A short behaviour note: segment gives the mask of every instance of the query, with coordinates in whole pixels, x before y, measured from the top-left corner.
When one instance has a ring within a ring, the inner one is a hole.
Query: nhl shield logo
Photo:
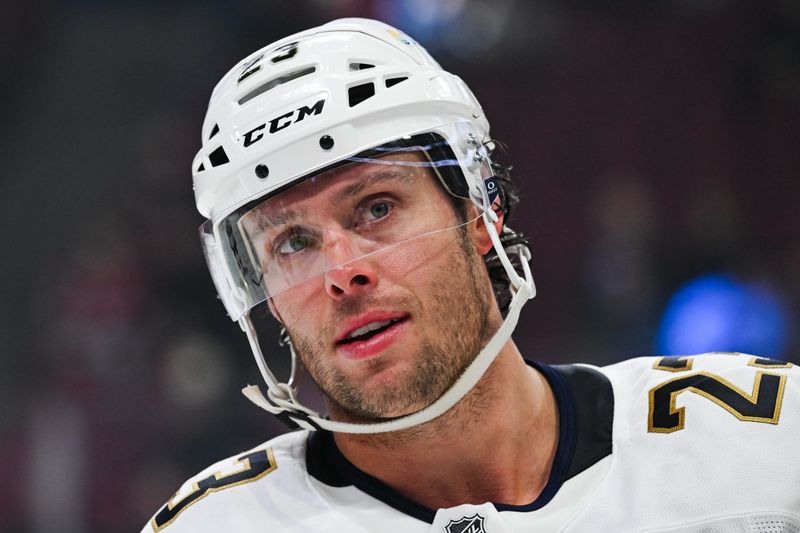
[[[478,514],[476,514],[471,516],[462,518],[458,520],[451,520],[445,528],[445,533],[486,533],[484,526],[484,517]]]

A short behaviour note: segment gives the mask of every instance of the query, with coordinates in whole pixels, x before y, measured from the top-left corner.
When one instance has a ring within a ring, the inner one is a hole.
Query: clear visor
[[[468,152],[469,161],[460,161],[442,136],[428,133],[389,143],[346,159],[324,170],[304,177],[280,192],[239,209],[219,222],[215,236],[210,220],[201,228],[206,256],[218,289],[231,317],[236,320],[251,308],[268,299],[308,284],[324,286],[326,273],[358,261],[369,261],[377,267],[416,255],[424,263],[426,251],[433,252],[455,239],[458,229],[482,215],[468,208],[464,200],[485,188],[484,181],[492,178],[485,159]],[[488,205],[482,197],[477,203]]]

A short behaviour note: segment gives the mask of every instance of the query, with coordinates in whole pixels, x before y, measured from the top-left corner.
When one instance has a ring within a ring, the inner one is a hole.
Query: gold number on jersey
[[[712,401],[729,412],[739,420],[774,424],[778,423],[787,376],[758,371],[755,376],[752,393],[748,393],[719,376],[709,372],[698,372],[674,378],[658,385],[649,391],[648,433],[670,433],[684,429],[684,407],[676,407],[677,396],[685,392],[692,392]]]
[[[275,470],[277,467],[271,447],[255,451],[242,456],[237,459],[239,466],[237,470],[224,474],[217,472],[193,484],[193,490],[188,494],[179,498],[177,494],[166,503],[153,518],[151,523],[153,530],[157,532],[171,524],[181,512],[210,493],[258,480]]]

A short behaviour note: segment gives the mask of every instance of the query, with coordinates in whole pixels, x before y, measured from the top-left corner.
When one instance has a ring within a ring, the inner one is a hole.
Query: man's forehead
[[[325,172],[306,180],[286,191],[288,194],[284,196],[286,202],[299,201],[314,196],[328,196],[332,199],[341,199],[341,196],[354,193],[370,183],[394,179],[402,181],[406,181],[433,174],[430,161],[419,151],[383,154],[367,158],[354,158],[348,163]]]
[[[340,201],[373,183],[392,180],[409,183],[423,177],[434,175],[430,161],[418,151],[410,152],[383,154],[374,157],[358,159],[305,180],[278,195],[282,204],[287,205],[321,197],[335,202]]]

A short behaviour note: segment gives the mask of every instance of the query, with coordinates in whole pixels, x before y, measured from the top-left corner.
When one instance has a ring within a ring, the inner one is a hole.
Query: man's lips
[[[375,332],[390,327],[395,323],[405,320],[408,316],[404,313],[399,312],[377,311],[373,311],[351,319],[344,322],[342,327],[336,336],[336,344],[340,345],[358,341],[363,339],[367,339],[376,334]]]
[[[367,325],[371,327],[378,325],[376,329],[360,335],[352,336],[353,333],[358,333],[364,329],[357,328],[342,340],[336,343],[336,351],[338,355],[350,360],[363,360],[381,355],[406,333],[411,323],[410,319],[406,314],[393,319],[373,321],[368,321]]]

